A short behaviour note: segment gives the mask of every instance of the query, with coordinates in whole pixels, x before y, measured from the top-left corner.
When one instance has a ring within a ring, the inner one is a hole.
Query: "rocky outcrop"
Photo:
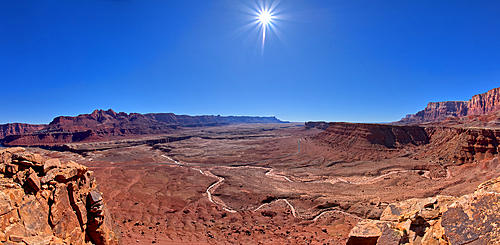
[[[121,139],[145,135],[154,135],[171,133],[175,128],[182,127],[215,126],[243,123],[284,123],[274,117],[240,117],[230,116],[226,117],[216,116],[197,116],[177,115],[170,113],[143,114],[135,113],[128,114],[123,112],[117,113],[110,109],[106,111],[102,110],[96,110],[90,114],[84,114],[73,117],[63,116],[55,118],[50,124],[42,128],[37,128],[36,132],[29,131],[6,135],[2,143],[7,146],[34,146],[63,144],[77,142],[92,142]]]
[[[25,123],[8,123],[10,124],[6,124],[0,125],[0,139],[5,137],[9,135],[14,135],[25,134],[40,130],[47,126],[48,125],[23,124]]]
[[[500,176],[480,185],[473,194],[456,197],[444,196],[416,199],[411,199],[397,203],[390,204],[384,211],[379,220],[364,220],[360,222],[351,230],[347,244],[420,244],[424,245],[437,244],[495,244],[500,242],[500,231],[497,227],[500,223],[500,215],[498,211],[500,207]]]
[[[0,151],[0,241],[27,244],[102,244],[109,245],[121,243],[121,234],[117,225],[113,222],[112,215],[103,201],[92,172],[85,167],[74,162],[61,163],[58,159],[47,159],[37,154],[28,153],[22,148],[8,148]]]
[[[475,95],[468,101],[457,101],[435,102],[430,102],[425,109],[414,114],[406,115],[408,116],[393,124],[404,125],[417,124],[430,122],[443,121],[450,118],[462,117],[476,115],[481,115],[494,112],[500,110],[500,88],[496,88],[482,94]]]

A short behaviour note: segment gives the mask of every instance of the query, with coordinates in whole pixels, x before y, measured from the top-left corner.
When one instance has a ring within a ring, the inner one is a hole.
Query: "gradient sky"
[[[0,5],[0,74],[3,105],[0,110],[0,122],[49,123],[54,117],[62,115],[74,116],[100,109],[139,113],[164,112],[193,115],[236,115],[275,116],[282,120],[297,121],[316,120],[362,122],[390,122],[423,109],[429,101],[467,100],[474,95],[500,86],[500,1],[422,0],[410,1],[358,0],[283,0],[276,6],[275,15],[283,18],[274,21],[275,32],[268,31],[263,51],[261,33],[256,29],[243,28],[257,18],[244,11],[264,2],[251,0],[107,0],[35,1],[1,0]]]

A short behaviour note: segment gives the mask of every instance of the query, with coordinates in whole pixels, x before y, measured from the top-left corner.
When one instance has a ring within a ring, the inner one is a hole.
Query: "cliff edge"
[[[0,151],[0,241],[4,243],[19,244],[91,244],[108,245],[121,244],[121,233],[118,226],[114,222],[111,214],[103,200],[102,195],[98,189],[93,173],[84,166],[71,161],[63,163],[56,159],[46,159],[38,154],[28,153],[22,148],[7,148]]]

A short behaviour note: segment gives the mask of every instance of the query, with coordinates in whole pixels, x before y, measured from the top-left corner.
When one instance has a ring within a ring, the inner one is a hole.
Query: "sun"
[[[268,11],[261,11],[263,12],[259,13],[258,18],[259,16],[259,22],[263,25],[269,25],[267,24],[271,23],[273,15],[272,17],[272,14]]]
[[[243,33],[249,30],[254,33],[259,33],[260,31],[259,39],[261,38],[262,45],[261,54],[262,56],[264,52],[264,47],[266,40],[266,36],[271,33],[281,39],[282,35],[277,28],[281,22],[287,18],[279,8],[278,6],[282,0],[240,0],[235,2],[240,4],[235,5],[242,11],[246,13],[249,21],[247,24],[239,28],[237,31]],[[244,1],[245,3],[241,2]]]

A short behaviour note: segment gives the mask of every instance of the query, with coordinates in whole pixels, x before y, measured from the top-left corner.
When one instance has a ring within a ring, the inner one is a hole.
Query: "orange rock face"
[[[92,172],[82,165],[72,162],[62,164],[56,160],[44,158],[37,154],[31,154],[25,153],[23,148],[8,148],[0,151],[0,242],[24,242],[23,244],[104,244],[109,245],[121,243],[121,234],[117,225],[113,222],[111,214],[102,200],[94,197],[100,195]],[[45,167],[46,162],[49,166]]]

